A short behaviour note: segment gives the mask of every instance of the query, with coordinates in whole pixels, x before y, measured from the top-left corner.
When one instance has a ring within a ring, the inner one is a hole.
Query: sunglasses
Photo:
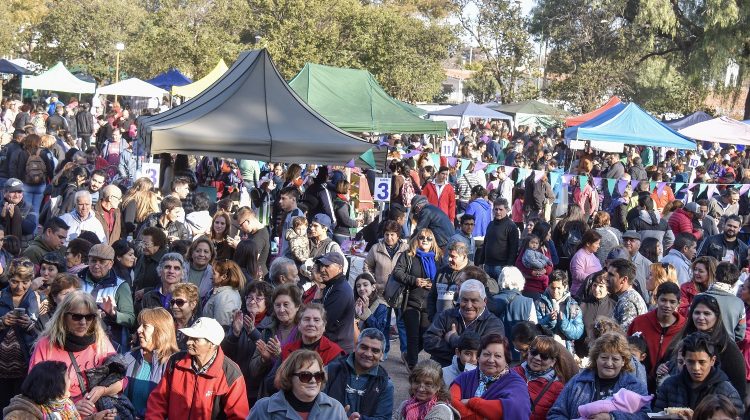
[[[431,237],[424,236],[420,236],[419,235],[418,240],[423,241],[431,241],[434,239]]]
[[[552,358],[553,357],[547,354],[544,354],[538,351],[537,349],[532,348],[529,350],[529,354],[532,358],[533,357],[539,356],[542,360],[548,360]]]
[[[169,301],[170,305],[171,306],[175,306],[175,305],[180,308],[184,306],[187,302],[186,300],[182,299],[172,299]]]
[[[88,322],[92,322],[97,316],[96,314],[81,314],[69,312],[65,313],[70,316],[72,320],[78,322],[84,319]]]
[[[19,265],[25,267],[33,267],[33,264],[28,258],[22,257],[18,258],[16,258],[11,261],[11,264],[14,265],[18,266]]]
[[[314,373],[307,371],[301,371],[303,372],[293,373],[293,375],[299,378],[300,382],[307,383],[311,383],[313,378],[314,378],[316,382],[321,383],[325,378],[325,374],[322,370]]]

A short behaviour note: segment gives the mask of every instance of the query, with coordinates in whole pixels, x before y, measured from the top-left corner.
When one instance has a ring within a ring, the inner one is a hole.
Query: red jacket
[[[740,341],[737,344],[743,355],[745,361],[746,371],[746,380],[750,382],[750,322],[746,324],[746,328],[745,337]],[[750,313],[750,306],[747,304],[745,304],[746,320]]]
[[[632,335],[637,332],[641,332],[642,336],[647,344],[648,348],[648,354],[652,365],[648,375],[653,379],[656,375],[656,369],[660,361],[664,356],[672,340],[682,329],[687,319],[678,312],[674,312],[677,319],[675,323],[665,329],[659,324],[656,314],[656,310],[652,310],[644,314],[636,317],[630,325],[628,329],[628,336]]]
[[[541,397],[534,407],[529,420],[545,420],[548,412],[556,401],[564,386],[564,385],[560,380],[556,380],[549,387]],[[547,384],[547,380],[542,378],[538,378],[526,383],[528,384],[529,396],[532,402],[537,399],[538,395]],[[526,378],[523,367],[519,365],[511,368],[525,380]]]
[[[686,317],[688,313],[690,305],[693,299],[699,292],[696,287],[692,280],[686,283],[680,285],[681,295],[678,311],[683,317]]]
[[[177,419],[186,420],[201,420],[222,418],[244,420],[249,413],[245,382],[239,367],[225,355],[219,346],[215,360],[206,372],[197,376],[193,370],[191,356],[184,352],[172,356],[161,380],[148,399],[145,420]]]
[[[679,233],[686,232],[691,233],[696,239],[699,242],[703,234],[702,229],[697,229],[693,226],[691,213],[688,212],[681,208],[675,211],[668,219],[668,224],[675,236]]]
[[[503,419],[503,407],[501,400],[488,400],[478,397],[470,398],[466,405],[461,402],[461,389],[458,384],[454,383],[450,386],[451,404],[459,413],[462,420],[499,420]]]
[[[325,366],[331,361],[340,356],[345,354],[341,347],[324,336],[322,336],[316,351],[321,357]],[[282,361],[286,359],[292,352],[301,348],[302,340],[300,339],[283,346],[281,357]]]
[[[446,183],[442,190],[442,194],[438,197],[437,188],[433,182],[429,182],[423,188],[422,193],[428,200],[430,204],[434,205],[444,212],[448,216],[451,221],[455,221],[456,211],[456,196],[454,188],[450,183]]]
[[[525,285],[523,291],[528,292],[536,292],[543,293],[547,288],[549,284],[549,276],[552,272],[554,267],[548,264],[545,268],[545,274],[541,276],[535,276],[531,273],[535,270],[525,267],[522,261],[524,250],[521,250],[517,256],[515,265],[522,273],[525,279]],[[551,253],[547,247],[542,248],[544,255],[551,259]]]

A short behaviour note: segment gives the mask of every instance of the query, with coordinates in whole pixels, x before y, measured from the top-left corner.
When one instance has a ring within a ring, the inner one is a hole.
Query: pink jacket
[[[746,369],[746,380],[750,382],[750,323],[746,323],[746,327],[745,337],[741,341],[737,342],[739,348],[743,355],[745,363]],[[746,318],[750,315],[750,305],[745,304]]]
[[[601,413],[610,413],[616,411],[633,414],[639,412],[643,406],[649,403],[654,398],[651,396],[643,396],[635,392],[623,388],[618,391],[610,398],[593,402],[579,406],[578,411],[582,419],[586,419]]]
[[[59,361],[65,363],[68,367],[67,374],[70,387],[70,397],[75,402],[79,401],[82,397],[82,392],[75,369],[73,368],[69,354],[63,349],[51,345],[48,337],[41,337],[35,347],[29,363],[29,370],[42,361]],[[77,363],[82,372],[88,369],[98,366],[109,356],[115,353],[115,349],[107,339],[107,347],[104,355],[97,356],[95,346],[93,345],[80,352],[73,353]]]
[[[584,282],[587,276],[602,270],[601,263],[594,253],[587,252],[584,248],[580,248],[573,256],[570,261],[569,269],[572,277],[570,289],[572,293],[576,293]]]

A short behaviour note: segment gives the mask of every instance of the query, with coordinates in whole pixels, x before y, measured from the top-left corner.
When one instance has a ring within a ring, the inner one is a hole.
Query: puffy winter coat
[[[446,183],[443,187],[441,193],[438,197],[437,187],[433,182],[429,182],[423,187],[422,194],[428,199],[429,203],[437,207],[445,213],[451,221],[455,220],[456,214],[456,194],[453,187],[450,183]]]
[[[580,406],[594,401],[598,399],[595,395],[595,372],[590,369],[586,369],[568,381],[552,407],[547,414],[547,420],[567,420],[579,417],[578,408]],[[632,373],[620,372],[618,379],[612,390],[614,393],[623,388],[645,396],[648,395],[646,384],[638,380]],[[645,418],[646,414],[650,410],[646,404],[638,413],[626,413],[619,411],[610,412],[613,419],[640,419]]]
[[[700,241],[703,235],[703,229],[699,226],[694,225],[692,219],[692,214],[686,211],[682,208],[679,208],[669,217],[668,224],[674,235],[676,236],[680,233],[685,232],[691,233],[696,239],[696,241]]]

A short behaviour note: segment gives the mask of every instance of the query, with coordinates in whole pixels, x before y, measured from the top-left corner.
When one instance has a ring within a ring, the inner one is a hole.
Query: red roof
[[[585,114],[570,117],[566,119],[565,123],[566,127],[570,127],[579,125],[596,117],[605,111],[616,105],[620,103],[621,101],[617,96],[613,96],[601,107],[595,110]]]

